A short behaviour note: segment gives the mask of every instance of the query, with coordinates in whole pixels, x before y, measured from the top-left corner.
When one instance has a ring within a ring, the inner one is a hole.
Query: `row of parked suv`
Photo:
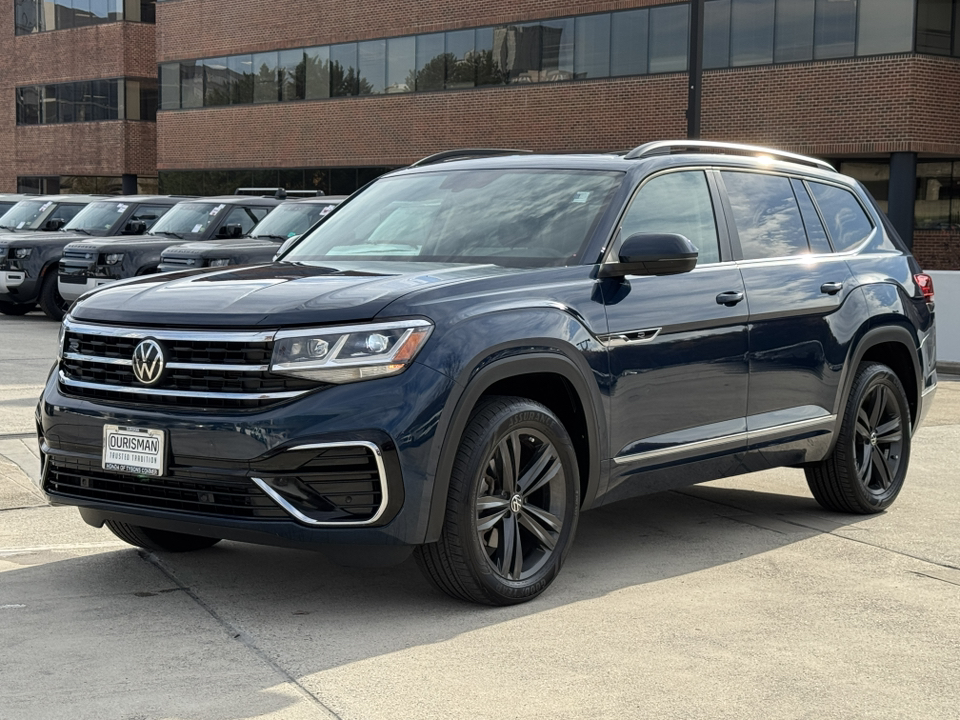
[[[87,291],[121,279],[165,271],[241,264],[272,260],[281,243],[304,232],[344,199],[336,195],[285,200],[282,191],[271,197],[239,193],[221,197],[55,195],[49,196],[0,196],[0,314],[23,315],[39,305],[48,316],[59,321],[73,302]]]
[[[63,324],[58,361],[37,408],[43,490],[51,502],[78,506],[84,521],[157,553],[202,550],[223,539],[324,550],[339,562],[399,562],[412,553],[435,586],[458,599],[500,605],[529,601],[553,583],[574,543],[579,513],[617,500],[777,466],[803,467],[813,497],[831,512],[874,513],[890,507],[905,483],[913,433],[928,410],[937,386],[933,285],[864,187],[820,160],[770,150],[706,142],[653,142],[621,155],[504,155],[417,164],[383,176],[349,198],[268,264],[149,276],[94,290],[73,306]],[[197,229],[160,220],[152,229],[203,236],[228,208],[220,199],[185,202]],[[108,239],[90,245],[89,260],[110,252]]]

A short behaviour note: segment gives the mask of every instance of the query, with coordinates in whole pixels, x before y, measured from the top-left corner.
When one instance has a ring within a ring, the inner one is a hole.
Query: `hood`
[[[223,327],[282,326],[334,323],[372,319],[393,300],[416,290],[517,271],[490,265],[461,265],[430,263],[403,263],[337,262],[330,265],[279,263],[216,271],[192,271],[145,276],[105,287],[89,295],[72,309],[71,314],[76,320],[142,325]]]
[[[120,246],[146,249],[163,248],[185,242],[172,237],[143,235],[128,235],[124,236],[94,237],[76,236],[73,240],[78,242],[73,243],[69,249],[81,249],[91,251],[118,252]]]
[[[99,240],[79,233],[49,232],[30,232],[7,236],[0,236],[0,247],[62,247],[71,243],[87,240]]]
[[[164,252],[164,257],[200,257],[221,256],[225,253],[245,251],[251,249],[269,248],[275,252],[280,247],[280,242],[265,240],[259,240],[255,238],[246,238],[242,239],[192,242],[181,244],[170,248]]]

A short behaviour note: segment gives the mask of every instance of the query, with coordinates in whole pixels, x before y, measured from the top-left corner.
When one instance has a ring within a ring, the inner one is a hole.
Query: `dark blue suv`
[[[936,385],[933,287],[865,189],[821,161],[771,150],[718,143],[656,142],[622,155],[513,155],[425,163],[384,176],[342,204],[273,264],[137,278],[88,294],[63,324],[59,359],[38,407],[43,489],[52,503],[78,505],[84,520],[154,552],[199,550],[221,539],[323,549],[342,562],[398,562],[414,551],[424,574],[449,595],[480,603],[511,604],[534,598],[554,580],[573,541],[579,512],[628,497],[779,466],[804,468],[813,496],[829,510],[868,514],[888,508],[904,485],[913,433],[929,407]]]

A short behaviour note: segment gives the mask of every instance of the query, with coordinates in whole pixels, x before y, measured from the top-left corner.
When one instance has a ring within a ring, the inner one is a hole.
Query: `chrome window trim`
[[[227,400],[264,400],[294,398],[311,391],[310,390],[277,392],[271,393],[220,393],[151,388],[147,387],[121,386],[87,382],[72,379],[60,369],[59,374],[59,381],[67,386],[137,395],[169,396],[178,397],[203,398]]]
[[[389,492],[385,469],[380,448],[374,442],[364,441],[351,441],[347,442],[339,442],[308,444],[288,448],[287,452],[306,450],[361,446],[371,451],[374,455],[381,487],[381,503],[377,511],[371,518],[361,521],[319,521],[306,516],[281,496],[261,478],[251,477],[254,482],[261,489],[283,509],[298,521],[313,527],[355,527],[372,525],[382,517],[386,510],[389,499]]]
[[[838,416],[834,414],[804,420],[782,424],[756,430],[750,430],[710,439],[681,444],[659,449],[623,456],[618,456],[613,458],[615,464],[619,465],[676,454],[698,449],[717,447],[739,441],[744,441],[748,443],[754,440],[792,430],[798,430],[819,425],[834,424]]]
[[[179,330],[130,328],[117,326],[95,325],[75,322],[68,317],[63,322],[66,331],[79,334],[100,335],[133,339],[138,338],[142,339],[149,337],[161,340],[178,340],[212,342],[271,342],[277,334],[275,330],[263,331],[217,331],[203,330],[197,331]]]

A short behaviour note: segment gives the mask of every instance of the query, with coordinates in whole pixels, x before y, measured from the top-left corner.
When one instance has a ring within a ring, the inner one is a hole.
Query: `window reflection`
[[[443,89],[446,71],[444,52],[445,40],[443,32],[416,36],[416,76],[406,83],[419,91],[434,91]]]
[[[645,9],[637,9],[613,14],[611,25],[611,75],[616,76],[624,75],[645,74],[647,70],[649,23],[649,11]],[[705,31],[711,27],[710,23],[705,23]]]
[[[689,5],[678,5],[650,8],[650,48],[649,69],[650,73],[677,72],[687,69],[688,41]]]
[[[572,18],[544,21],[541,25],[542,29],[541,42],[541,82],[551,82],[569,80],[574,77],[576,59],[574,53],[575,43],[576,21]]]
[[[788,62],[809,60],[813,58],[814,21],[815,13],[815,0],[793,0],[787,3],[781,0],[776,6],[776,46],[774,58],[775,62]]]
[[[330,85],[330,97],[336,97],[351,96],[359,94],[359,78],[357,60],[357,43],[347,43],[330,46],[330,61],[329,65]]]
[[[386,85],[386,40],[374,40],[358,43],[358,64],[360,81],[359,94],[382,94]]]
[[[330,46],[308,48],[304,50],[304,71],[305,99],[322,99],[331,97],[330,74]]]
[[[445,54],[446,58],[445,79],[445,87],[449,89],[457,89],[473,87],[476,85],[475,40],[475,30],[469,30],[446,32],[445,37]]]
[[[730,66],[730,35],[731,13],[731,0],[711,0],[704,5],[704,34],[703,65],[705,69],[721,68]]]
[[[305,100],[305,72],[306,68],[304,51],[299,49],[278,52],[278,81],[281,101]]]
[[[416,39],[413,35],[408,37],[392,38],[387,40],[387,72],[385,92],[390,94],[397,93],[411,92],[415,89],[416,61]]]
[[[156,81],[151,79],[100,79],[96,80],[22,87],[16,89],[16,125],[29,125],[103,121],[122,119],[156,121],[157,91]]]
[[[856,37],[856,23],[857,5],[856,0],[817,0],[816,7],[814,59],[823,59],[853,56]]]
[[[20,35],[71,28],[76,28],[125,20],[134,22],[155,23],[155,0],[147,0],[124,3],[124,0],[14,0],[14,14],[15,34]]]
[[[576,31],[574,56],[575,74],[576,79],[606,77],[610,76],[610,14],[602,14],[580,17],[576,18]]]
[[[278,77],[278,52],[273,52],[253,54],[252,59],[252,68],[254,75],[253,101],[257,103],[276,102],[280,101]]]

